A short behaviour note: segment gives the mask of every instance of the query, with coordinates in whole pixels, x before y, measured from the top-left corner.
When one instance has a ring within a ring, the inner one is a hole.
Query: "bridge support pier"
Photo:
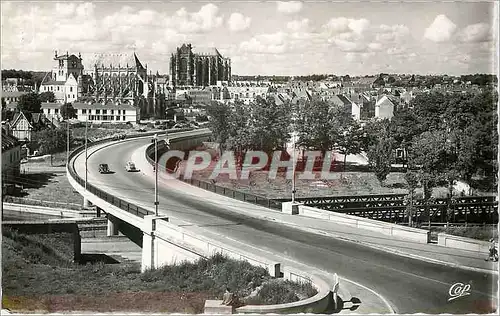
[[[305,205],[303,203],[291,202],[283,202],[282,205],[282,213],[293,215],[295,215],[299,214],[299,206]]]
[[[88,208],[93,205],[92,204],[86,197],[85,198],[84,196],[83,204],[83,208]]]
[[[112,215],[108,214],[107,219],[108,217],[107,226],[107,236],[109,237],[118,235],[118,223],[117,221]]]
[[[142,250],[142,257],[141,272],[144,272],[149,269],[153,269],[158,268],[157,263],[158,259],[158,255],[155,251],[155,240],[156,220],[164,220],[168,221],[168,217],[166,216],[146,215],[144,218],[143,239]]]

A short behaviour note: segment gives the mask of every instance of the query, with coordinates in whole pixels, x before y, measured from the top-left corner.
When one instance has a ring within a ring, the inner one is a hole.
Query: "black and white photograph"
[[[499,305],[498,220],[498,148],[499,2],[491,0],[379,1],[123,1],[1,0],[1,185],[1,314],[284,314],[497,314]]]

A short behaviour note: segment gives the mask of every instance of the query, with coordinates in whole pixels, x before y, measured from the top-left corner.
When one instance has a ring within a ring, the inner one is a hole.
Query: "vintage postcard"
[[[28,1],[1,1],[2,203],[2,314],[78,313],[187,314],[494,314],[498,313],[498,45],[499,2],[495,1]]]

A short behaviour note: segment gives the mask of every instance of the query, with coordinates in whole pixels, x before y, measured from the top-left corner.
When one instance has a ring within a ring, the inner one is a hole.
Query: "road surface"
[[[205,226],[216,232],[238,240],[244,241],[260,248],[339,275],[367,286],[383,296],[398,313],[484,313],[496,298],[491,294],[497,292],[498,276],[490,274],[464,270],[406,258],[350,242],[296,230],[278,223],[252,218],[196,198],[191,195],[168,189],[160,184],[159,189],[159,197],[160,212],[201,226]],[[139,139],[107,147],[94,153],[88,158],[89,182],[112,194],[148,207],[153,207],[154,195],[154,180],[141,172],[129,173],[125,171],[125,165],[137,148],[149,143],[149,139]],[[470,294],[450,301],[449,288],[458,282],[471,285]],[[98,163],[107,163],[114,173],[103,175],[98,173]],[[76,159],[77,172],[83,177],[84,171],[84,158],[82,154]]]

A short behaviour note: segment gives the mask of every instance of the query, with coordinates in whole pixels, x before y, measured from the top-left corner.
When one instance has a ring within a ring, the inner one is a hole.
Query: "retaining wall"
[[[454,248],[473,251],[480,252],[488,253],[491,242],[484,241],[463,237],[451,235],[444,233],[438,233],[438,245],[446,247]],[[496,243],[496,247],[498,250],[498,243]]]
[[[79,261],[81,257],[81,239],[78,226],[75,221],[67,220],[58,220],[56,221],[53,220],[49,221],[2,221],[2,228],[6,227],[24,234],[31,235],[40,234],[69,233],[72,235],[73,245],[73,257],[75,262]]]
[[[299,215],[322,219],[334,222],[340,224],[350,226],[361,229],[373,231],[387,235],[405,239],[422,243],[426,243],[430,242],[430,232],[426,230],[408,227],[360,217],[334,212],[324,210],[307,206],[299,205]]]

